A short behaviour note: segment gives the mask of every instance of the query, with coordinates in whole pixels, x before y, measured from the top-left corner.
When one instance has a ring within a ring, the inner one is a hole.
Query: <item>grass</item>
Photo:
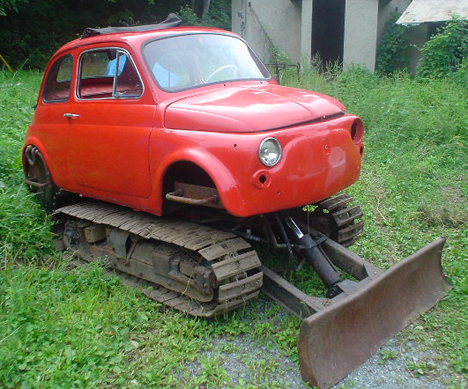
[[[21,72],[12,76],[0,71],[0,269],[0,387],[51,388],[61,387],[192,388],[264,388],[287,387],[275,357],[278,351],[297,364],[296,342],[300,322],[280,310],[277,306],[260,300],[238,311],[214,320],[193,319],[149,301],[138,293],[122,286],[117,279],[103,277],[102,269],[98,265],[70,271],[66,260],[54,253],[49,232],[50,221],[22,184],[20,153],[24,132],[32,117],[41,75],[35,72]],[[361,180],[348,190],[365,211],[366,233],[354,250],[380,266],[388,267],[441,235],[448,239],[444,254],[444,269],[453,287],[448,297],[400,336],[412,340],[422,348],[434,348],[444,359],[445,369],[459,388],[468,383],[468,183],[468,107],[466,83],[459,80],[419,81],[403,75],[394,78],[380,79],[359,68],[323,77],[311,72],[304,73],[299,83],[294,76],[284,78],[287,84],[330,94],[343,102],[349,111],[362,117],[366,125],[366,148]],[[307,271],[293,276],[299,286],[308,290],[320,290]],[[416,374],[434,374],[433,364],[415,363],[407,368]],[[240,354],[235,375],[226,368],[232,354]],[[394,355],[382,355],[390,360]]]

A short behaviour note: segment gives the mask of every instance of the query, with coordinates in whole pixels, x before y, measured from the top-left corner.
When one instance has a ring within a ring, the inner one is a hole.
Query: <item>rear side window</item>
[[[67,101],[70,95],[70,91],[73,68],[73,59],[72,55],[68,54],[58,59],[58,60],[53,64],[48,73],[44,89],[43,98],[44,102],[60,102]]]
[[[136,98],[141,96],[143,92],[143,88],[141,79],[128,53],[120,49],[110,48],[86,52],[81,56],[80,63],[80,75],[78,89],[78,97],[82,99],[125,98]]]

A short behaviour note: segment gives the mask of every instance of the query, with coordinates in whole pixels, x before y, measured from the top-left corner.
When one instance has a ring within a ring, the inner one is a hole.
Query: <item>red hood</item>
[[[333,98],[313,92],[275,85],[265,85],[263,86],[230,86],[183,98],[170,104],[165,111],[165,127],[175,129],[197,130],[215,132],[259,132],[286,127],[319,119],[323,117],[337,114],[344,111],[344,106]]]

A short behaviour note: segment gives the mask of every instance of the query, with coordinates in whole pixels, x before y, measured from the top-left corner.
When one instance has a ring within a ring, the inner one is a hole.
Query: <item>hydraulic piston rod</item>
[[[341,280],[341,273],[336,269],[327,255],[320,246],[320,242],[312,237],[310,234],[304,234],[295,222],[291,217],[288,217],[284,220],[294,235],[295,241],[299,246],[298,251],[299,256],[304,256],[308,262],[324,283],[328,289],[327,298],[331,298],[342,292],[337,285]]]

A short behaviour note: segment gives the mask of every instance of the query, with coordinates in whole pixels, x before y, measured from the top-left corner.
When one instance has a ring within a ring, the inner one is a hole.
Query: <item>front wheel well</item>
[[[206,187],[217,188],[213,180],[207,172],[195,163],[187,161],[180,161],[171,165],[166,171],[164,175],[162,197],[163,195],[163,213],[168,213],[172,211],[175,204],[166,200],[165,195],[170,192],[174,192],[174,183],[178,182]]]

